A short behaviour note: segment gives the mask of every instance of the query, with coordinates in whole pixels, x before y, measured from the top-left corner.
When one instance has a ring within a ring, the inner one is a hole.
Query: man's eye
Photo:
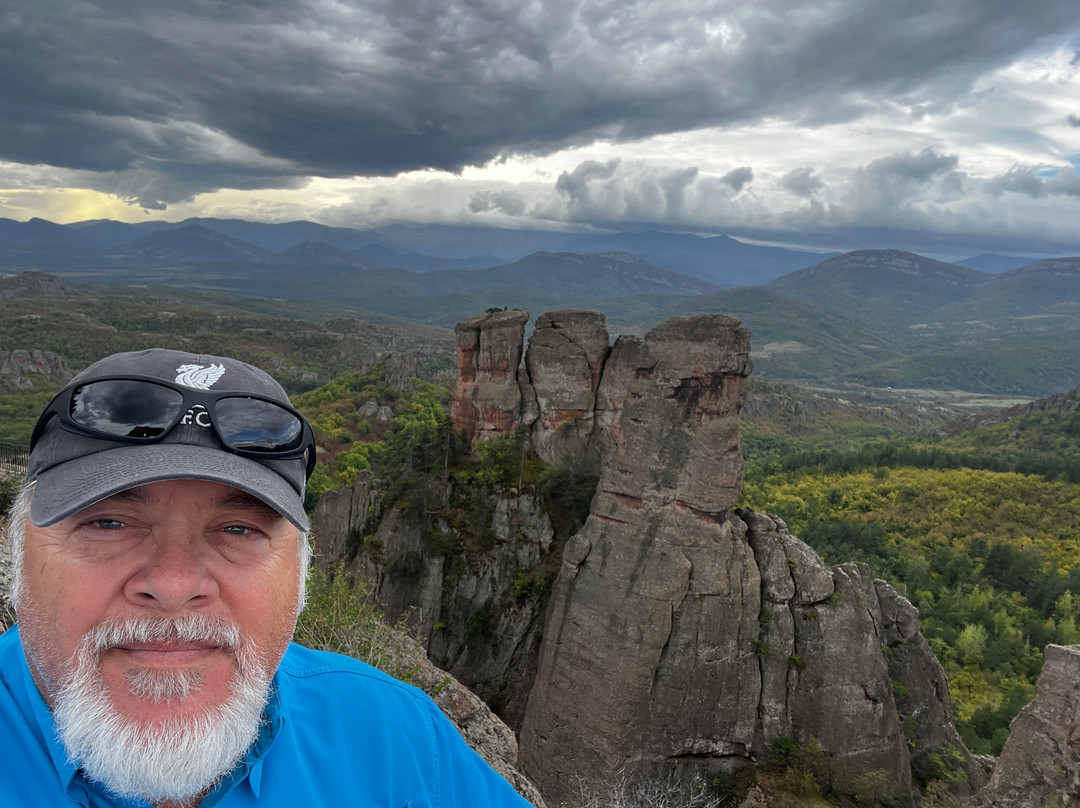
[[[113,519],[97,519],[92,522],[92,525],[96,528],[104,530],[112,530],[119,529],[125,526],[123,522]]]
[[[224,532],[234,535],[242,536],[253,532],[253,529],[242,525],[230,525],[223,528]]]

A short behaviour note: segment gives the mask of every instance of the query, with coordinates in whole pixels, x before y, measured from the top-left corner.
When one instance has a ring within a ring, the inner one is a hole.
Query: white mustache
[[[166,617],[148,618],[110,618],[95,626],[84,636],[80,651],[96,655],[115,647],[134,643],[173,642],[181,643],[202,642],[213,644],[233,653],[239,652],[243,638],[238,627],[225,618],[211,615],[190,614],[173,618]]]

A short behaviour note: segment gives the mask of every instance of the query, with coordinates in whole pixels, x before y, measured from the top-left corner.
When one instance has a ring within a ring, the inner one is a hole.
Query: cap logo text
[[[226,370],[223,364],[213,364],[206,366],[191,364],[185,364],[177,368],[178,374],[175,379],[176,383],[193,389],[208,390],[222,377]]]

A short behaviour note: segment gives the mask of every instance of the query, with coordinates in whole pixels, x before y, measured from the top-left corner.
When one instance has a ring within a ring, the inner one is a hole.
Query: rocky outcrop
[[[539,666],[522,731],[523,764],[549,798],[561,799],[575,778],[597,778],[634,762],[640,765],[749,755],[753,746],[760,676],[756,644],[761,582],[753,556],[739,523],[729,518],[742,481],[737,418],[743,380],[749,372],[749,335],[733,318],[713,315],[668,321],[641,338],[619,337],[603,372],[597,403],[603,467],[591,514],[582,530],[568,542],[552,599]]]
[[[352,488],[324,494],[311,518],[317,558],[326,567],[347,560],[352,570],[369,583],[390,623],[407,622],[413,635],[421,637],[432,661],[499,707],[500,713],[511,726],[520,727],[540,645],[545,599],[558,557],[550,518],[532,495],[486,496],[483,502],[469,502],[472,514],[466,514],[451,491],[447,491],[445,512],[431,525],[397,507],[380,516],[376,482],[368,473],[360,472]],[[481,535],[483,547],[476,546]]]
[[[979,794],[975,804],[976,808],[1058,808],[1080,805],[1080,667],[1080,646],[1048,645],[1044,651],[1044,662],[1035,697],[1012,721],[1009,736],[988,784]]]
[[[788,736],[803,744],[815,738],[825,752],[845,760],[855,772],[883,770],[896,782],[910,789],[911,773],[907,746],[879,633],[884,621],[875,584],[865,566],[855,565],[827,568],[810,548],[787,532],[782,522],[744,509],[740,514],[747,526],[746,539],[752,548],[761,573],[762,593],[761,624],[757,652],[760,659],[761,687],[755,705],[760,705],[761,730],[750,746],[757,756],[764,756],[774,740]]]
[[[523,337],[529,314],[520,311],[496,312],[462,322],[456,327],[458,375],[450,410],[453,424],[471,441],[509,432],[523,425],[531,427],[531,445],[541,458],[554,465],[572,457],[595,469],[597,456],[594,438],[597,394],[609,349],[609,338],[603,314],[587,310],[559,310],[538,317],[521,367]]]
[[[525,356],[529,385],[536,402],[537,417],[532,426],[532,445],[540,458],[554,465],[567,457],[592,459],[595,403],[602,371],[609,352],[609,339],[604,317],[600,312],[581,310],[565,310],[538,316]]]
[[[33,389],[39,383],[63,384],[73,378],[73,374],[62,359],[49,350],[17,350],[0,352],[0,385],[13,390]]]
[[[521,764],[552,804],[575,797],[582,784],[598,790],[614,774],[711,775],[769,759],[775,740],[788,739],[817,747],[853,774],[870,773],[909,793],[941,759],[960,762],[949,787],[956,798],[970,798],[986,777],[955,731],[944,672],[920,634],[915,607],[862,565],[827,566],[777,518],[734,507],[743,481],[738,419],[750,366],[748,334],[733,317],[713,315],[668,320],[642,337],[621,336],[608,353],[602,317],[569,310],[540,317],[522,367],[514,342],[524,332],[524,313],[498,312],[459,325],[458,381],[452,405],[454,424],[476,441],[530,425],[533,448],[550,462],[595,453],[600,479],[586,523],[568,539],[557,567],[550,523],[532,495],[516,489],[468,502],[448,487],[434,523],[425,527],[398,509],[385,516],[372,539],[378,551],[362,562],[391,618],[407,613],[427,642],[430,657],[492,702],[512,726],[521,726]],[[548,605],[531,590],[539,573],[557,574]],[[467,510],[486,513],[482,520],[459,518]]]
[[[455,329],[457,344],[457,377],[451,404],[450,416],[455,428],[464,433],[468,440],[484,439],[498,433],[512,431],[522,422],[522,392],[518,384],[518,368],[522,359],[524,330],[529,318],[526,312],[515,310],[487,314],[459,323]]]
[[[58,296],[70,293],[70,285],[60,277],[35,271],[27,271],[17,276],[0,276],[0,299],[5,299]]]
[[[756,759],[764,759],[773,740],[788,737],[805,744],[815,739],[822,749],[858,772],[883,771],[904,788],[911,788],[913,776],[927,780],[933,761],[947,751],[962,769],[952,782],[954,796],[968,797],[986,781],[984,770],[967,751],[953,724],[951,702],[944,670],[919,630],[917,609],[884,581],[873,579],[867,565],[855,564],[827,567],[810,547],[789,533],[782,519],[740,509],[737,513],[744,524],[763,581],[758,654],[761,658],[760,734],[753,745]]]
[[[455,726],[469,745],[475,750],[524,797],[537,808],[547,808],[537,788],[517,769],[518,744],[513,731],[497,717],[481,699],[445,671],[438,668],[429,661],[422,646],[403,633],[394,632],[387,640],[392,669],[411,671],[410,682],[427,692]]]
[[[380,512],[379,493],[375,479],[368,471],[360,471],[351,487],[324,493],[317,504],[311,518],[313,544],[316,561],[325,568],[356,554],[366,525],[371,521],[373,530]]]
[[[1069,391],[1004,409],[987,410],[956,419],[942,427],[939,431],[941,435],[951,435],[970,430],[989,427],[997,424],[1006,423],[1015,418],[1035,412],[1051,412],[1076,413],[1080,408],[1080,387]]]
[[[742,483],[737,419],[748,372],[749,334],[732,318],[717,315],[669,320],[643,337],[619,337],[605,365],[597,395],[597,439],[603,456],[600,481],[587,523],[567,544],[548,615],[538,669],[522,729],[522,764],[551,802],[571,797],[570,784],[628,770],[707,775],[766,759],[778,738],[816,745],[853,773],[878,773],[910,793],[918,762],[952,744],[966,766],[953,793],[970,794],[984,779],[951,724],[951,707],[943,672],[917,629],[917,614],[910,604],[862,565],[828,567],[777,518],[734,508]]]

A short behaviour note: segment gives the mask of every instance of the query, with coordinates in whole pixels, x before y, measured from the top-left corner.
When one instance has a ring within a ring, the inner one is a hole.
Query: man
[[[349,806],[473,808],[521,808],[528,805],[469,748],[426,695],[355,660],[290,645],[310,556],[302,494],[315,461],[312,430],[270,375],[236,360],[156,349],[107,357],[82,372],[47,408],[34,431],[26,484],[11,513],[12,597],[19,623],[0,638],[0,805],[7,806]]]

